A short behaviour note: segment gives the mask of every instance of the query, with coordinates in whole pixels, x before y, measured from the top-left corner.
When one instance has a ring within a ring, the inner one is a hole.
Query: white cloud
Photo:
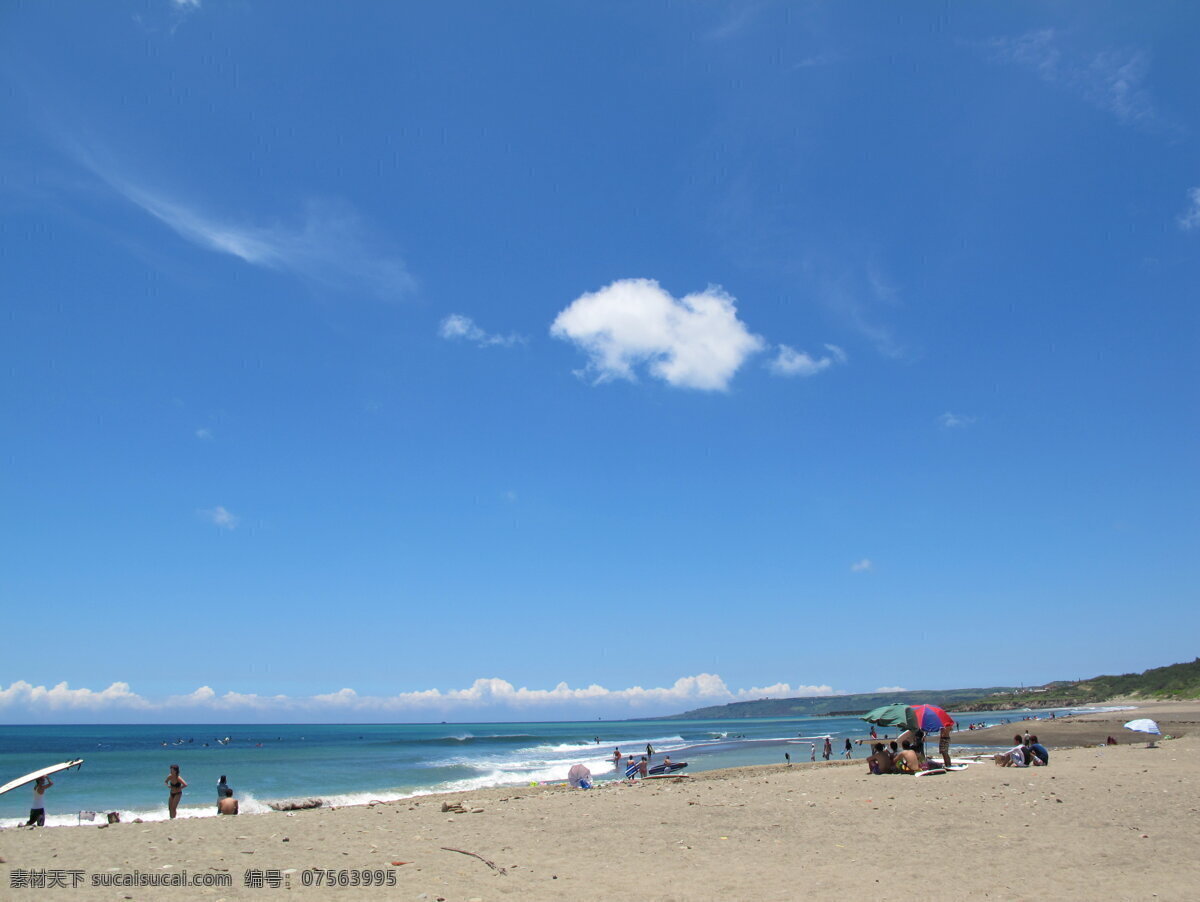
[[[794,685],[782,683],[733,691],[714,673],[683,677],[667,687],[611,689],[595,684],[573,688],[563,681],[549,689],[519,688],[500,678],[481,678],[464,689],[408,691],[386,696],[361,695],[352,688],[300,697],[227,691],[221,695],[206,684],[189,693],[153,700],[132,692],[128,684],[117,682],[98,693],[88,689],[69,689],[65,682],[50,689],[19,681],[0,691],[0,717],[29,717],[39,721],[66,709],[81,717],[87,712],[111,718],[117,710],[135,713],[141,719],[167,722],[182,717],[253,720],[268,716],[291,722],[317,718],[342,719],[377,716],[470,720],[475,717],[513,715],[523,717],[578,716],[581,711],[591,715],[653,714],[766,697],[808,697],[840,694],[827,685]]]
[[[1178,218],[1178,223],[1181,228],[1185,230],[1191,230],[1200,227],[1200,187],[1195,187],[1188,190],[1188,197],[1190,201],[1190,207],[1182,214]]]
[[[954,414],[950,412],[945,412],[938,417],[938,422],[942,427],[947,429],[962,428],[971,425],[976,421],[976,417]]]
[[[330,289],[358,288],[384,298],[398,298],[414,291],[415,281],[397,255],[375,249],[358,215],[345,204],[329,201],[310,201],[298,222],[289,224],[278,222],[262,225],[217,217],[123,176],[117,166],[97,162],[94,152],[75,148],[81,162],[120,195],[191,243],[214,252],[231,255],[251,265],[294,274]]]
[[[181,9],[198,9],[201,5],[201,0],[172,0],[173,5]]]
[[[765,347],[762,339],[751,333],[738,318],[734,298],[717,287],[676,299],[649,278],[619,280],[597,292],[584,294],[559,313],[551,327],[552,336],[573,342],[590,356],[586,372],[594,373],[597,383],[619,378],[636,380],[635,369],[644,365],[651,375],[673,386],[705,390],[724,390],[747,357]]]
[[[898,686],[883,686],[874,690],[875,693],[894,693],[905,692],[908,690],[904,687]]]
[[[470,317],[459,314],[450,314],[439,325],[439,335],[448,340],[463,340],[471,342],[481,347],[494,346],[503,346],[508,347],[526,342],[526,338],[514,333],[507,335],[491,334],[480,328]]]
[[[873,563],[869,558],[864,558],[850,565],[851,572],[870,572],[873,568]]]
[[[240,518],[232,513],[222,506],[219,505],[214,508],[200,511],[201,515],[220,528],[231,530],[235,529],[240,522]]]
[[[24,681],[16,681],[6,689],[0,688],[0,710],[21,706],[36,709],[44,708],[56,711],[67,709],[105,710],[117,707],[140,709],[149,707],[149,702],[131,691],[128,683],[114,682],[107,688],[98,692],[84,688],[71,690],[65,681],[50,688],[43,686],[34,686]]]
[[[813,376],[836,364],[844,364],[848,358],[840,347],[830,344],[824,345],[829,354],[816,359],[804,351],[797,351],[789,346],[780,344],[777,356],[767,365],[773,373],[783,376]]]
[[[195,437],[202,440],[211,440],[213,437],[211,430],[205,427],[195,429]]]
[[[827,696],[840,694],[833,690],[831,686],[825,685],[816,686],[802,685],[791,686],[787,683],[779,683],[766,687],[757,687],[737,691],[739,700],[750,700],[762,698],[789,698]]]
[[[1063,49],[1057,33],[1052,27],[1028,32],[1016,38],[997,38],[988,43],[996,59],[1025,67],[1043,80],[1072,92],[1095,107],[1107,111],[1126,124],[1154,119],[1155,112],[1149,93],[1143,86],[1148,66],[1145,54],[1139,51],[1104,51],[1092,54],[1078,53]]]

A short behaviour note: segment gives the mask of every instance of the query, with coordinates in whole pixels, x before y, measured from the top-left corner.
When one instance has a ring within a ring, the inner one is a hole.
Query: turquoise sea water
[[[782,762],[786,751],[797,762],[810,760],[810,742],[798,737],[833,736],[834,757],[841,757],[845,737],[864,738],[868,727],[857,717],[813,717],[791,719],[616,721],[536,723],[310,725],[81,725],[0,727],[0,783],[57,762],[83,757],[83,768],[54,775],[55,784],[46,794],[47,824],[75,824],[78,810],[121,811],[122,820],[166,818],[168,765],[179,764],[187,785],[179,816],[214,815],[218,776],[226,775],[245,812],[263,811],[267,801],[318,796],[330,804],[362,804],[423,793],[564,780],[571,764],[586,763],[597,780],[613,779],[612,748],[641,755],[649,742],[655,748],[654,764],[665,754],[689,764],[689,771]],[[0,827],[23,823],[28,816],[32,787],[23,786],[0,797]],[[963,715],[960,720],[998,722],[997,715]],[[970,743],[970,731],[959,731],[955,743]],[[863,757],[864,747],[854,746],[854,757]]]

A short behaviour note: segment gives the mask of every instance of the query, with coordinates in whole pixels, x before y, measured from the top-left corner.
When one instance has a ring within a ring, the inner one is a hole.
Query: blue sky
[[[340,4],[150,0],[101,4],[9,2],[0,13],[0,209],[3,213],[0,601],[11,616],[0,675],[0,718],[8,720],[476,720],[661,714],[744,697],[1044,682],[1191,660],[1197,652],[1197,288],[1200,272],[1200,12],[1193,4],[579,3]]]

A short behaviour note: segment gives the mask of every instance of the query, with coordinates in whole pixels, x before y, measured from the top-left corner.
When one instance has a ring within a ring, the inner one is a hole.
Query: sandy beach
[[[702,773],[683,779],[609,785],[585,792],[560,786],[505,788],[358,807],[249,816],[0,832],[0,875],[6,899],[267,899],[280,897],[439,900],[653,899],[658,900],[846,898],[1137,899],[1182,900],[1200,897],[1200,865],[1195,854],[1200,813],[1200,703],[1144,706],[1135,715],[1155,717],[1177,738],[1147,750],[1144,743],[1063,749],[1064,739],[1117,735],[1132,712],[1115,712],[1068,722],[1036,722],[1040,737],[1053,751],[1050,768],[1005,769],[986,763],[938,777],[869,776],[862,761],[768,766]],[[114,875],[182,873],[231,880],[231,887],[130,887],[93,885]],[[63,888],[12,888],[13,874],[57,868]],[[315,887],[316,869],[332,869],[334,882],[383,878],[393,886]],[[463,806],[463,812],[442,811],[444,801]],[[975,732],[972,741],[995,741]]]

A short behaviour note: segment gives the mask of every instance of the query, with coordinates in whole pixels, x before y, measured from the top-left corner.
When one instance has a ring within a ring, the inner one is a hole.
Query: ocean
[[[122,819],[165,820],[169,765],[178,764],[187,786],[179,810],[179,817],[214,816],[218,777],[226,775],[244,813],[265,812],[270,801],[316,797],[331,805],[363,804],[431,793],[565,780],[570,765],[584,763],[598,782],[615,778],[612,751],[640,755],[652,744],[657,764],[664,754],[689,764],[687,772],[782,762],[787,752],[796,763],[811,758],[809,737],[832,736],[835,757],[842,757],[845,738],[865,738],[868,727],[856,716],[726,720],[649,720],[533,723],[234,725],[34,725],[0,727],[0,784],[56,762],[84,758],[83,768],[57,774],[45,798],[48,825],[77,824],[80,811],[119,811]],[[17,825],[27,820],[32,791],[27,784],[0,797],[0,828]],[[1020,714],[959,714],[961,722],[998,722]],[[955,743],[968,743],[970,732],[956,732]],[[854,757],[864,757],[866,748],[854,745]],[[822,741],[816,740],[816,755],[820,760]]]

